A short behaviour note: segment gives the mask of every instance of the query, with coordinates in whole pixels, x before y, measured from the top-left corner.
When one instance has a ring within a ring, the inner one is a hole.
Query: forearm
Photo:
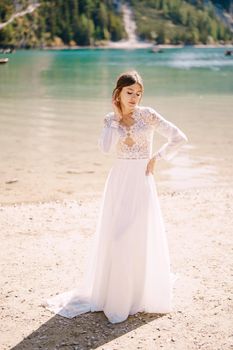
[[[188,138],[187,137],[181,130],[176,127],[177,128],[173,130],[173,132],[172,136],[168,139],[168,142],[164,144],[160,147],[158,151],[157,151],[152,154],[152,158],[153,158],[157,161],[161,160],[165,160],[170,161],[177,153],[182,146],[183,145],[188,142]]]

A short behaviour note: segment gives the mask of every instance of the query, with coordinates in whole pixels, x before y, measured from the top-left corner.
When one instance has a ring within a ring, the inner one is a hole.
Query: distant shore
[[[66,45],[57,47],[53,46],[54,47],[44,47],[41,49],[46,50],[64,50],[64,49],[68,50],[89,49],[128,49],[126,50],[135,49],[156,48],[166,49],[173,48],[182,48],[186,47],[199,48],[233,48],[233,44],[210,44],[206,45],[204,44],[188,45],[182,44],[178,45],[164,44],[155,45],[151,43],[144,42],[140,43],[134,43],[120,42],[112,43],[112,42],[106,45],[102,45],[78,46],[70,46]]]
[[[182,48],[188,48],[186,47],[195,48],[233,48],[233,44],[201,44],[189,45],[181,44],[177,45],[167,44],[159,44],[157,45],[150,42],[130,41],[124,41],[112,42],[112,41],[97,45],[82,46],[76,45],[71,46],[67,45],[57,46],[44,46],[33,48],[28,49],[31,50],[39,50],[37,49],[44,50],[71,50],[94,49],[124,49],[128,50],[139,49],[159,49]],[[17,48],[17,46],[14,50],[23,50],[26,48]],[[1,50],[5,50],[2,47]],[[1,54],[5,52],[0,52]]]

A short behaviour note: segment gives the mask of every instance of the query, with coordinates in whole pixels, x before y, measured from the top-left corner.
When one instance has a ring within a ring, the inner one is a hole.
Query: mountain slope
[[[208,5],[201,1],[195,1],[173,0],[131,0],[130,3],[133,8],[135,15],[135,19],[137,26],[137,33],[140,38],[144,40],[152,40],[159,44],[196,44],[200,43],[207,44],[211,44],[219,42],[226,43],[231,43],[233,39],[232,32],[216,17],[214,7],[209,3]]]
[[[10,46],[24,48],[34,48],[48,46],[83,46],[104,44],[109,41],[117,41],[127,38],[121,8],[124,2],[119,0],[44,0],[38,1],[34,0],[0,0],[0,23],[5,23],[15,16],[13,21],[6,25],[0,25],[0,47]],[[130,33],[136,38],[135,34],[141,39],[160,44],[196,44],[233,43],[233,32],[216,17],[214,7],[205,0],[132,0],[128,2],[133,10],[137,28],[136,33]],[[32,12],[20,17],[14,15],[27,9],[29,5],[34,8],[38,2],[40,6]],[[230,0],[218,0],[226,11],[231,11]]]
[[[11,46],[31,48],[36,47],[50,46],[75,45],[91,45],[101,42],[101,40],[107,40],[118,41],[126,36],[124,29],[121,12],[117,11],[117,6],[114,1],[104,0],[105,1],[93,0],[74,0],[70,1],[66,0],[41,0],[39,8],[32,13],[16,19],[11,23],[0,30],[0,46]],[[0,22],[5,22],[16,12],[23,9],[30,4],[32,5],[35,1],[25,1],[27,0],[16,1],[0,0]]]

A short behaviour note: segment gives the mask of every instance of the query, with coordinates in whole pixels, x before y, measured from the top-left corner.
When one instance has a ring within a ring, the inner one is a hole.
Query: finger
[[[149,165],[147,165],[146,171],[146,175],[149,175],[149,171],[150,171]]]

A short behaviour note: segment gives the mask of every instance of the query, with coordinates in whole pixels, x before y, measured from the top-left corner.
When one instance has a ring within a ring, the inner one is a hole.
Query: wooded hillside
[[[10,24],[0,30],[0,46],[9,45],[24,47],[56,46],[67,45],[90,45],[97,44],[102,40],[108,40],[117,41],[125,36],[122,16],[113,1],[106,0],[102,1],[98,0],[40,0],[40,5],[33,13],[17,18]],[[14,1],[2,0],[0,3],[0,22],[4,22],[8,20],[13,13],[27,7],[33,1]]]
[[[213,44],[218,42],[227,43],[232,42],[233,37],[233,33],[216,17],[213,5],[210,2],[208,6],[201,0],[195,1],[171,0],[130,0],[131,4],[134,10],[138,30],[138,34],[141,39],[154,40],[159,44]],[[227,1],[222,1],[226,7],[228,6]]]
[[[34,7],[37,3],[41,4],[34,11],[23,16],[15,18],[11,23],[0,29],[0,47],[10,46],[25,48],[35,48],[49,46],[101,45],[109,40],[116,41],[126,37],[120,5],[122,1],[112,0],[42,0],[38,1],[20,0],[0,0],[0,23],[7,22],[13,14],[26,9],[30,5]],[[196,44],[201,43],[205,44],[224,43],[232,43],[233,34],[215,15],[214,7],[203,0],[130,0],[137,26],[137,33],[140,39],[147,40],[160,44]],[[231,11],[231,0],[212,0],[220,5],[227,11]]]

